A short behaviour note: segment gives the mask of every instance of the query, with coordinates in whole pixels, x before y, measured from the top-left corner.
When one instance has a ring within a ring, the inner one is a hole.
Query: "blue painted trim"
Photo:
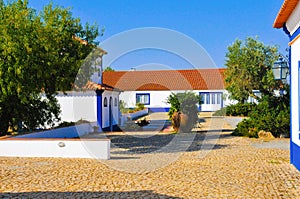
[[[293,132],[292,127],[292,106],[293,108],[292,103],[293,99],[291,97],[290,95],[290,163],[292,163],[293,155],[292,138],[291,140]],[[289,47],[289,63],[290,79],[289,77],[290,85],[289,83],[290,87],[290,92],[289,92],[291,96],[292,91],[291,93],[292,85],[291,76],[292,72],[291,61],[291,47]]]
[[[292,142],[291,145],[291,150],[290,148],[291,152],[293,149],[293,156],[291,158],[291,162],[299,171],[300,169],[300,147],[296,144]]]
[[[138,103],[138,99],[137,101],[138,96],[145,95],[149,96],[148,97],[149,101],[148,103],[144,103],[144,105],[150,105],[150,93],[136,93],[136,103]]]
[[[108,126],[110,127],[105,127],[101,129],[105,132],[119,131],[123,131],[122,130],[117,124],[113,124],[115,125],[112,125],[112,127]]]
[[[290,33],[287,28],[285,22],[283,26],[283,30],[290,38]]]
[[[298,28],[293,34],[289,36],[290,40],[291,41],[297,37],[300,33],[300,27],[298,27]]]
[[[105,91],[101,90],[102,91],[97,90],[96,92],[97,98],[96,103],[97,101],[97,122],[98,126],[102,129],[102,123],[103,125],[102,120],[103,122],[102,114],[102,93]]]
[[[155,108],[157,107],[153,108],[150,107],[148,108],[149,112],[169,112],[170,108],[168,107],[162,108],[164,107],[159,107]]]

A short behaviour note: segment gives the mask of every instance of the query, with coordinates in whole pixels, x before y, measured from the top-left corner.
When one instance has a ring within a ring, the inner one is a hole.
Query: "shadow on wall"
[[[4,193],[0,194],[0,198],[88,198],[86,199],[93,198],[147,198],[165,198],[176,199],[180,199],[182,198],[155,193],[153,191],[149,190],[141,190],[143,191],[139,191],[117,192],[32,192],[10,193]]]

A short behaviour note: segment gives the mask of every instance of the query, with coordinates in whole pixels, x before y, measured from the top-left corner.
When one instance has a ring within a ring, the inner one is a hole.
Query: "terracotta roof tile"
[[[147,71],[108,71],[103,73],[103,81],[106,85],[122,90],[126,91],[145,90],[213,90],[224,89],[224,73],[225,69],[194,69],[190,70],[169,70]]]

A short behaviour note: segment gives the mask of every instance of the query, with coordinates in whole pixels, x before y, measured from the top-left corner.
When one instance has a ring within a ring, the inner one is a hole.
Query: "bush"
[[[237,128],[233,131],[232,135],[239,136],[244,136],[252,138],[252,137],[257,138],[258,136],[258,130],[255,126],[255,124],[251,118],[247,119],[245,119],[237,125]]]
[[[284,135],[286,137],[290,137],[290,111],[289,100],[288,96],[277,97],[275,96],[264,96],[260,102],[249,114],[250,118],[239,123],[236,129],[234,130],[233,135],[240,135],[250,137],[258,137],[257,133],[261,130],[267,131],[272,133],[274,137],[280,137],[280,135]]]
[[[172,105],[168,114],[169,115],[169,119],[172,120],[173,127],[178,128],[182,131],[187,132],[191,132],[192,129],[198,120],[198,112],[197,105],[200,101],[200,97],[194,93],[192,92],[186,92],[182,93],[176,93],[178,94],[173,93],[168,97],[167,102],[168,103]],[[177,123],[180,123],[179,126]],[[174,126],[174,124],[177,124],[177,125]]]
[[[56,128],[61,128],[65,127],[74,126],[75,124],[75,122],[70,122],[64,121],[60,123]]]
[[[226,116],[226,107],[222,108],[221,109],[214,112],[213,115],[214,116]]]
[[[135,110],[140,111],[140,110],[144,110],[145,109],[145,105],[141,103],[137,103],[136,106]]]
[[[252,110],[254,110],[257,105],[253,103],[245,103],[247,104],[237,103],[239,104],[230,105],[219,110],[214,113],[213,112],[213,116],[237,116],[248,117],[250,112],[252,112]]]
[[[249,116],[249,113],[252,112],[252,111],[257,105],[253,103],[246,103],[244,104],[240,103],[236,103],[238,104],[231,105],[226,107],[226,115],[229,116],[245,116],[245,117]]]

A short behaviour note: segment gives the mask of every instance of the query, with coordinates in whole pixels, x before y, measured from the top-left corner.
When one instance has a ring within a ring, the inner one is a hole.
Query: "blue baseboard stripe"
[[[161,107],[156,107],[158,108],[154,107],[156,108],[152,107],[147,108],[149,109],[149,112],[169,112],[170,108],[168,107],[165,108]]]
[[[296,144],[292,142],[291,143],[291,149],[290,147],[291,153],[291,162],[299,171],[300,169],[300,146],[299,146]]]

